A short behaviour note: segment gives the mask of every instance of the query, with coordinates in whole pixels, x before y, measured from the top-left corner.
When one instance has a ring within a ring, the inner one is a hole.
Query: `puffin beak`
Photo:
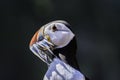
[[[51,57],[54,55],[52,51],[52,50],[54,46],[55,45],[48,41],[49,39],[49,37],[44,35],[44,27],[41,27],[34,35],[31,40],[29,46],[31,51],[38,57],[43,61],[48,64],[52,61]]]

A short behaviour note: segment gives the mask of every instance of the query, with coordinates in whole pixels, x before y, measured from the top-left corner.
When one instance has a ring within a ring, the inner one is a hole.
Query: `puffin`
[[[41,27],[40,28],[33,36],[30,42],[29,47],[32,52],[40,59],[48,65],[48,69],[45,74],[43,80],[89,80],[81,71],[78,64],[76,56],[77,50],[77,44],[76,37],[71,28],[71,25],[67,22],[63,20],[55,20],[57,21],[53,21],[46,24]]]

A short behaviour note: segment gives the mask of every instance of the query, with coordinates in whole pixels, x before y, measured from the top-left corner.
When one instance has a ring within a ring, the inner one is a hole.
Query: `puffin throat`
[[[71,40],[69,44],[62,48],[60,48],[53,50],[53,53],[59,58],[63,61],[68,64],[74,68],[78,70],[80,70],[79,67],[76,57],[77,46],[76,42],[76,38],[74,36],[72,40]],[[61,55],[61,56],[60,57],[60,55]]]

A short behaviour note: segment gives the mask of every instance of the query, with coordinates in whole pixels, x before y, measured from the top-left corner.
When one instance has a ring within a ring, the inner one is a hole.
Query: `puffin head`
[[[45,62],[47,61],[42,59],[42,58],[46,57],[46,52],[48,56],[49,55],[52,54],[52,58],[56,56],[65,62],[72,65],[71,66],[73,65],[74,68],[76,65],[76,58],[75,56],[77,47],[76,44],[75,34],[71,31],[70,26],[66,21],[60,20],[56,20],[58,21],[54,21],[42,26],[35,34],[31,40],[30,45],[30,50],[36,55],[40,58]],[[42,53],[42,55],[45,55],[43,56],[41,58],[41,54],[40,50],[41,51],[45,53]],[[47,59],[51,58],[49,56],[49,58],[45,58]]]

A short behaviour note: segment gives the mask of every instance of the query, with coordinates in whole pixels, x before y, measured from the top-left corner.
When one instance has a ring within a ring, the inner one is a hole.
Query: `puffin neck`
[[[74,37],[68,45],[62,48],[55,49],[53,52],[55,55],[63,61],[65,62],[74,68],[78,70],[80,70],[77,62],[76,55],[77,46],[76,42],[76,38]],[[59,55],[60,54],[62,55],[66,58],[61,58]]]

